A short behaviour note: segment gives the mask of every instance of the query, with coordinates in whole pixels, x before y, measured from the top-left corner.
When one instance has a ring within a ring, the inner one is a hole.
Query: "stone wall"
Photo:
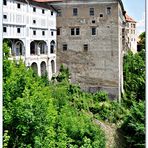
[[[120,53],[119,46],[119,19],[118,17],[119,5],[117,2],[109,0],[109,3],[106,3],[98,1],[93,1],[96,3],[87,3],[83,1],[77,1],[77,3],[73,3],[73,1],[69,1],[67,0],[65,4],[58,6],[62,13],[60,17],[57,17],[57,25],[60,30],[60,35],[57,36],[58,41],[57,44],[57,68],[59,68],[61,64],[67,65],[70,70],[71,74],[71,80],[72,82],[80,85],[82,89],[88,91],[95,92],[99,90],[104,90],[108,91],[111,98],[118,98],[120,89],[120,84],[119,64],[120,66],[119,59]],[[71,36],[71,28],[76,28],[80,28],[80,35]],[[74,7],[78,9],[78,16],[73,16],[72,12]],[[89,8],[94,8],[94,16],[89,16]],[[91,30],[94,26],[96,29],[96,35],[91,35]],[[63,44],[67,44],[67,50],[63,52]],[[107,9],[109,6],[111,9],[111,13],[107,15]],[[88,50],[84,50],[84,44],[88,44]],[[101,13],[104,17],[99,17]]]

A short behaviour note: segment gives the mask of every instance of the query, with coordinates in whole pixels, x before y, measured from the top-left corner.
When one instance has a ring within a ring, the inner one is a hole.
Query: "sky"
[[[128,15],[132,17],[137,23],[137,33],[138,35],[143,32],[145,31],[145,0],[122,0],[124,7],[124,8]]]

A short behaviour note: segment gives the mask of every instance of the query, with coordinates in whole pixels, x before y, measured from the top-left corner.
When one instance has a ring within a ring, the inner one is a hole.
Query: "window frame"
[[[104,15],[102,14],[104,13],[100,13],[99,16],[101,18],[103,18]]]
[[[54,31],[51,31],[51,36],[54,36]]]
[[[61,28],[57,28],[57,35],[59,36],[61,33]]]
[[[17,3],[17,9],[21,9],[21,4],[19,3]]]
[[[7,33],[7,27],[4,26],[3,28],[3,32],[6,33]]]
[[[111,13],[111,7],[107,7],[107,15],[110,15]]]
[[[45,9],[42,9],[42,14],[45,14]]]
[[[36,30],[33,30],[33,34],[35,37],[36,33]]]
[[[68,49],[68,45],[67,44],[63,44],[63,49],[62,47],[63,51],[67,51]]]
[[[17,29],[17,33],[19,33],[20,35],[21,31],[21,28],[18,27]]]
[[[83,44],[83,49],[86,53],[88,50],[88,44]]]
[[[90,8],[89,9],[89,14],[90,16],[94,16],[95,14],[94,8],[92,7]]]
[[[78,8],[74,7],[76,8],[73,8],[73,16],[78,16]]]
[[[80,27],[72,27],[71,30],[71,36],[79,36],[80,34]]]
[[[3,5],[7,6],[5,5],[7,5],[7,0],[3,0]]]
[[[97,28],[96,27],[92,27],[91,30],[91,35],[93,36],[97,35]]]
[[[5,19],[7,19],[7,15],[5,14],[3,14],[3,19],[7,20]]]
[[[33,24],[36,24],[36,20],[33,20]]]
[[[42,34],[42,36],[45,36],[45,31],[43,29]]]
[[[36,12],[36,7],[33,7],[33,12]]]

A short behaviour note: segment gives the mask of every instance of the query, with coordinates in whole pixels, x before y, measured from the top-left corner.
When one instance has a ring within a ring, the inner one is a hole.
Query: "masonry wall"
[[[119,50],[119,18],[118,14],[119,8],[118,10],[119,5],[118,5],[117,1],[112,1],[110,0],[109,3],[100,2],[94,1],[94,3],[90,3],[88,4],[83,1],[77,1],[77,3],[73,3],[76,1],[69,1],[65,4],[59,5],[61,6],[57,8],[61,10],[61,16],[57,17],[57,25],[60,30],[60,35],[58,35],[57,50],[57,67],[59,68],[61,64],[67,65],[70,70],[71,74],[71,79],[72,83],[75,83],[80,85],[82,89],[87,90],[85,91],[95,92],[99,90],[107,90],[111,98],[118,98],[120,91],[120,78],[119,69],[120,71],[119,65],[120,60],[119,55],[120,57]],[[80,27],[80,35],[71,36],[71,28],[75,28]],[[73,16],[73,8],[78,8],[78,16]],[[96,27],[96,35],[91,35],[92,27]],[[94,16],[89,15],[90,8],[94,8]],[[111,8],[111,13],[108,15],[107,11],[108,6]],[[63,44],[67,44],[67,50],[63,50]],[[84,44],[88,44],[88,50],[84,50]],[[99,17],[101,13],[104,17]],[[93,20],[96,23],[92,23]]]

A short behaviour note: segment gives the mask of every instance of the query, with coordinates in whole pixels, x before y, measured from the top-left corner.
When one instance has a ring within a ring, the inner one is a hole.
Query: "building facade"
[[[138,52],[137,51],[137,40],[136,25],[136,21],[132,18],[126,14],[126,47],[127,49],[125,50],[130,50],[134,53]]]
[[[122,1],[118,0],[81,0],[63,0],[62,3],[51,4],[58,10],[57,23],[57,68],[59,69],[60,65],[62,64],[66,65],[69,69],[71,74],[71,79],[72,83],[75,83],[80,85],[82,89],[91,92],[95,92],[101,90],[106,90],[109,94],[110,98],[120,98],[120,95],[123,90],[123,67],[122,69],[123,61],[123,35],[124,35],[123,31],[125,28],[125,21],[124,10],[123,6]]]
[[[25,62],[26,66],[30,66],[36,71],[39,76],[44,75],[47,71],[48,73],[48,77],[50,80],[52,76],[56,71],[56,12],[46,3],[42,3],[36,2],[32,0],[3,0],[3,38],[9,40],[10,48],[11,46],[10,53],[10,59],[12,59],[19,60],[20,58]]]

